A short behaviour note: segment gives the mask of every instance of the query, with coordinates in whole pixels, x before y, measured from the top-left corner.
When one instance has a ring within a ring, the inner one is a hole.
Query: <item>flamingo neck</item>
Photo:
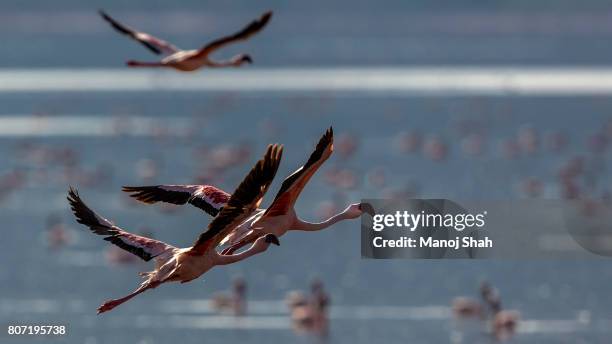
[[[217,61],[209,60],[209,66],[212,67],[237,67],[241,65],[243,61],[233,59],[229,59],[227,60]]]
[[[335,215],[324,221],[315,223],[304,221],[298,218],[293,228],[291,228],[297,230],[310,231],[315,231],[324,229],[331,226],[340,221],[348,219],[344,211],[340,213]]]
[[[245,259],[249,257],[262,252],[266,250],[266,244],[262,245],[261,243],[255,242],[250,248],[242,252],[237,254],[223,255],[216,253],[215,260],[215,265],[225,265],[234,263]]]

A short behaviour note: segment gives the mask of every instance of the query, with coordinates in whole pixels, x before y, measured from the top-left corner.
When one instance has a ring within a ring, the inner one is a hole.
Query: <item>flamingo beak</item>
[[[268,243],[274,244],[278,246],[280,246],[280,243],[278,237],[272,234],[267,234],[265,237],[265,242]]]
[[[246,62],[247,63],[252,64],[253,62],[252,58],[248,55],[244,55],[242,58],[242,62]]]
[[[368,203],[360,203],[359,208],[362,212],[366,213],[373,217],[375,216],[376,212],[372,205]]]

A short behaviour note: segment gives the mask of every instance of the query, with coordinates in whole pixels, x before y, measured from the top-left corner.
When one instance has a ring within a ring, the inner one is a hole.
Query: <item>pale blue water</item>
[[[449,343],[484,343],[492,341],[480,325],[457,324],[446,314],[452,298],[461,295],[475,296],[478,283],[486,278],[500,289],[506,307],[519,310],[526,324],[511,341],[518,343],[607,343],[610,336],[612,270],[609,262],[368,261],[360,259],[358,222],[346,222],[319,233],[291,233],[281,239],[282,245],[240,264],[216,269],[190,284],[164,286],[140,296],[104,316],[95,316],[95,309],[104,300],[126,294],[140,282],[136,273],[150,268],[145,263],[119,267],[105,263],[107,244],[75,223],[65,204],[67,185],[74,184],[91,207],[130,231],[150,227],[157,238],[178,245],[189,245],[210,220],[196,209],[185,207],[170,215],[156,206],[130,206],[119,187],[143,182],[136,173],[139,160],[158,160],[159,174],[150,183],[188,183],[212,163],[194,155],[194,148],[247,142],[252,150],[249,159],[213,182],[230,192],[270,142],[285,144],[284,159],[265,205],[278,189],[282,178],[304,162],[323,130],[333,124],[337,137],[350,134],[360,139],[356,154],[345,161],[336,153],[310,182],[296,208],[303,217],[314,220],[319,202],[336,199],[341,206],[416,183],[419,197],[498,199],[523,197],[517,186],[526,177],[536,177],[544,181],[544,197],[560,197],[556,181],[557,169],[572,156],[583,156],[590,166],[602,165],[585,189],[598,198],[608,189],[610,153],[594,154],[587,149],[586,138],[602,129],[612,118],[612,100],[608,97],[471,97],[346,94],[323,93],[139,92],[126,94],[104,93],[0,93],[0,116],[40,114],[52,116],[76,115],[90,117],[140,116],[195,129],[192,138],[165,138],[122,136],[0,137],[0,175],[19,168],[28,174],[26,186],[0,201],[3,243],[0,253],[0,343],[51,342],[50,338],[8,338],[3,331],[11,323],[67,324],[69,334],[57,341],[69,343],[166,343],[179,339],[187,343],[214,342],[315,342],[314,338],[293,335],[281,301],[289,290],[306,289],[312,277],[322,278],[333,300],[330,343]],[[147,2],[147,15],[160,19],[175,11],[189,14],[195,23],[162,23],[158,33],[186,47],[236,27],[266,8],[278,9],[272,25],[251,41],[226,52],[251,51],[258,66],[505,65],[607,65],[612,57],[608,4],[602,1],[553,3],[464,1],[443,7],[427,2],[413,4],[397,1],[375,8],[367,2],[256,3],[235,1],[209,4],[191,1],[182,3]],[[101,5],[120,16],[133,16],[143,3],[98,2],[86,5],[76,1],[46,3],[6,1],[0,7],[4,19],[20,13],[52,21],[52,30],[16,27],[0,20],[1,68],[120,67],[126,58],[150,58],[142,48],[114,34],[91,12]],[[249,282],[249,297],[273,308],[252,306],[251,329],[214,318],[206,309],[182,310],[166,306],[174,300],[205,300],[218,290],[226,289],[235,275],[241,275]],[[102,164],[111,167],[112,179],[92,185],[63,180],[61,167],[41,167],[18,149],[26,144],[75,149],[80,166],[89,171]],[[512,160],[503,159],[498,152],[499,140],[510,138],[527,125],[544,135],[558,130],[568,133],[570,145],[562,154],[539,152]],[[432,162],[419,153],[403,155],[394,146],[398,133],[411,130],[440,137],[449,145],[449,158],[443,162]],[[471,120],[485,133],[486,148],[482,157],[464,157],[457,127]],[[50,214],[58,214],[70,230],[73,241],[57,252],[47,248],[45,222]],[[355,189],[337,193],[323,180],[334,167],[349,168],[358,177]],[[387,186],[373,186],[365,177],[375,167],[384,168]],[[85,16],[78,29],[72,32],[70,22],[56,19],[58,15]],[[434,315],[409,313],[416,307],[438,307]],[[547,16],[549,24],[531,25],[538,15]],[[230,19],[211,24],[204,19],[219,15]],[[157,23],[139,17],[145,28],[155,28]],[[191,32],[202,17],[202,33]],[[439,14],[460,15],[449,21]],[[382,306],[398,306],[396,313]],[[480,23],[468,31],[468,23]]]

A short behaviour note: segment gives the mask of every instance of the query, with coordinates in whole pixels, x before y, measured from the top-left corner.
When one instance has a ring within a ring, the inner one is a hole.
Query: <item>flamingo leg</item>
[[[146,282],[133,292],[130,294],[122,298],[109,300],[103,303],[98,309],[98,314],[111,310],[117,306],[129,300],[135,296],[149,289],[155,288],[162,283],[155,281],[157,282],[146,283]]]

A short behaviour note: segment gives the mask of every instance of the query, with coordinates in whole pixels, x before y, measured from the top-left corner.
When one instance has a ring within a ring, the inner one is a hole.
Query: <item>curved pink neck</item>
[[[234,263],[245,259],[258,253],[265,251],[265,248],[261,248],[261,243],[256,242],[251,245],[251,247],[243,252],[236,254],[226,255],[216,254],[215,265],[225,265]]]
[[[238,59],[230,58],[232,59],[218,61],[210,60],[209,61],[209,66],[212,67],[237,67],[241,65],[242,63],[243,62]]]
[[[342,213],[337,214],[322,222],[314,223],[304,221],[298,218],[295,223],[291,229],[296,230],[311,231],[315,231],[324,229],[331,226],[336,223],[340,221],[348,219],[346,216],[345,212],[340,212]]]

